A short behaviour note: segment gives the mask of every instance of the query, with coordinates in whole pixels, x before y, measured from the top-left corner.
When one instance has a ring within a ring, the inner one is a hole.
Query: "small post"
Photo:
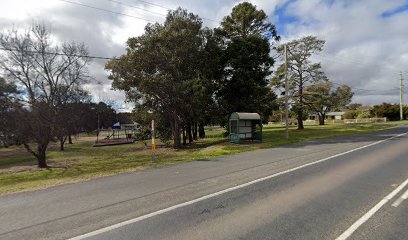
[[[403,118],[403,93],[404,91],[403,86],[404,88],[403,79],[403,75],[401,71],[400,76],[400,119],[402,122]]]
[[[288,90],[289,92],[288,81],[288,59],[287,48],[287,44],[284,45],[285,63],[285,138],[287,139],[289,138],[288,127],[288,107],[289,97]]]
[[[96,142],[98,143],[99,139],[100,127],[100,121],[99,114],[97,111],[97,138]]]
[[[156,159],[155,152],[156,148],[155,139],[155,131],[154,120],[152,120],[151,124],[152,132],[151,130],[152,140],[152,161],[155,161]]]

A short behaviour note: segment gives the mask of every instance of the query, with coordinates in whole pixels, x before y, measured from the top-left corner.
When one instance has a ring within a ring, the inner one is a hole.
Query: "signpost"
[[[152,141],[152,161],[155,161],[156,160],[155,153],[156,148],[155,139],[155,133],[154,120],[152,120],[151,127],[152,131],[151,129]]]

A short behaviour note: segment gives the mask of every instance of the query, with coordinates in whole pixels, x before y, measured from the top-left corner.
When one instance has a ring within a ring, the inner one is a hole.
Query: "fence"
[[[366,123],[387,122],[387,118],[363,118],[359,119],[353,119],[335,120],[325,120],[325,124],[347,124]],[[304,125],[317,125],[319,124],[318,120],[307,120],[303,121]]]
[[[355,123],[368,123],[383,122],[387,122],[387,118],[363,118],[359,119],[346,119],[345,118],[344,123],[348,124]]]

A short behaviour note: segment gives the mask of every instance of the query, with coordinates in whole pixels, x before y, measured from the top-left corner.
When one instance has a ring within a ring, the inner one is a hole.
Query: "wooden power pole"
[[[288,75],[288,57],[287,48],[287,44],[284,45],[285,63],[285,136],[287,140],[289,138],[288,125],[288,114],[289,102],[289,98]]]
[[[402,71],[400,74],[400,119],[402,122],[403,118],[403,95],[404,91],[403,76]]]

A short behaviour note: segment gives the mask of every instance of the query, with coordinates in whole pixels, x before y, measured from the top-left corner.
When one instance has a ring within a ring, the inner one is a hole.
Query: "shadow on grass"
[[[199,149],[203,149],[209,147],[223,143],[228,142],[228,139],[224,138],[226,139],[222,139],[214,141],[209,142],[199,141],[194,142],[190,143],[185,144],[187,145],[182,145],[182,146],[179,150]]]

